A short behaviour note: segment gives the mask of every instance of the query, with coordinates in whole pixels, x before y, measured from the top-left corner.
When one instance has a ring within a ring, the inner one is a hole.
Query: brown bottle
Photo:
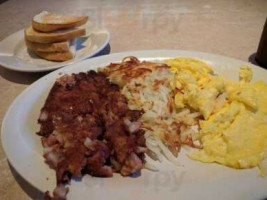
[[[257,63],[261,66],[267,69],[267,17],[265,23],[262,34],[258,48],[255,59],[256,59]]]

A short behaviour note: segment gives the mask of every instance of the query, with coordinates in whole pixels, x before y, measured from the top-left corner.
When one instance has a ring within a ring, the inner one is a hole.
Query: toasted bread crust
[[[38,56],[47,60],[52,61],[60,62],[69,60],[75,57],[74,56],[71,51],[65,52],[42,52],[34,51],[34,53],[38,55]]]
[[[43,43],[49,43],[60,42],[69,40],[82,36],[86,34],[86,29],[84,28],[79,28],[64,32],[58,33],[46,33],[35,31],[31,26],[27,28],[24,31],[26,39],[32,42]]]
[[[66,52],[70,50],[69,47],[69,43],[68,41],[64,42],[54,43],[47,44],[43,43],[39,43],[28,41],[25,37],[25,43],[28,48],[33,51],[44,52]]]
[[[84,24],[87,22],[88,18],[87,16],[82,16],[84,17],[80,17],[80,19],[78,21],[70,23],[54,24],[46,24],[37,22],[33,20],[32,21],[32,26],[35,30],[43,32],[50,32],[52,31],[64,29],[71,28],[83,25]]]

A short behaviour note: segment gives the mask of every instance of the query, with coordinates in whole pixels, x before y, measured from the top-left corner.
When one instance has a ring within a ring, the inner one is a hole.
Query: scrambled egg
[[[252,79],[253,74],[251,68],[247,66],[240,67],[239,81],[232,81],[214,74],[212,68],[205,63],[196,59],[186,58],[168,59],[164,62],[171,66],[171,70],[175,75],[175,80],[171,87],[176,90],[175,101],[175,105],[177,111],[186,107],[192,110],[200,112],[204,119],[199,121],[200,131],[200,138],[203,148],[199,151],[189,154],[190,158],[196,160],[209,163],[214,162],[238,169],[245,168],[250,168],[258,166],[261,170],[261,174],[265,175],[265,169],[262,165],[262,161],[267,155],[267,84],[262,81],[258,81],[252,84],[249,83]]]

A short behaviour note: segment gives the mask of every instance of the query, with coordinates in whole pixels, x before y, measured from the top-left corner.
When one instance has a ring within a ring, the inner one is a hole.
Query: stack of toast
[[[27,27],[24,32],[25,34],[25,42],[27,47],[41,58],[52,61],[56,61],[60,62],[64,61],[69,60],[75,57],[76,50],[75,43],[75,38],[80,37],[86,35],[86,27],[85,25],[88,19],[88,16],[79,16],[61,15],[48,12],[44,11],[34,17],[33,17],[31,26]]]

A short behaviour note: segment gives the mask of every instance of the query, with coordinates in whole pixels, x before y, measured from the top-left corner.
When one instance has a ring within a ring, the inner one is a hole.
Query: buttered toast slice
[[[39,43],[50,43],[66,41],[78,37],[85,35],[86,35],[86,28],[87,27],[83,26],[72,28],[61,30],[49,33],[39,32],[35,30],[34,30],[32,26],[30,26],[26,28],[24,32],[25,34],[25,38],[29,41]]]
[[[69,50],[64,52],[43,52],[37,51],[33,49],[31,49],[32,51],[40,57],[47,60],[51,61],[55,61],[60,62],[69,60],[74,58],[76,53],[76,39],[74,39],[69,41]]]
[[[28,48],[33,51],[44,52],[66,52],[70,50],[70,41],[59,42],[55,43],[49,43],[47,44],[43,43],[39,43],[28,41],[25,37],[25,43]]]
[[[34,53],[35,53],[40,57],[47,60],[51,61],[55,61],[60,62],[66,61],[71,59],[75,57],[74,56],[72,52],[71,51],[63,52],[40,52],[34,51]]]
[[[62,29],[71,28],[75,27],[80,26],[86,23],[88,19],[88,16],[81,16],[63,15],[57,14],[46,12],[48,11],[44,11],[33,17],[32,21],[32,25],[34,29],[43,32],[49,32]]]

